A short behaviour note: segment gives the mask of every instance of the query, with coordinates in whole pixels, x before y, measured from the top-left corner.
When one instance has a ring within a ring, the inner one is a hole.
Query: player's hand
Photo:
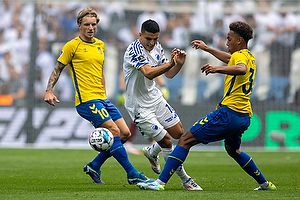
[[[52,91],[46,91],[46,92],[45,96],[44,101],[53,106],[55,106],[55,105],[54,101],[58,103],[60,102],[57,98],[53,93]]]
[[[209,47],[201,40],[195,40],[190,43],[193,44],[192,48],[199,49],[199,48],[203,50],[205,50]]]
[[[170,62],[172,67],[176,64],[174,58],[175,60],[176,52],[176,48],[174,48],[171,53],[171,57]]]
[[[123,106],[125,102],[125,94],[123,93],[119,93],[117,100],[118,105],[119,105]]]
[[[185,62],[187,53],[183,50],[177,49],[176,49],[171,52],[175,54],[174,60],[176,65],[182,66]]]
[[[211,64],[208,63],[208,64],[203,65],[201,68],[202,73],[206,72],[204,73],[207,75],[211,73],[216,73],[216,67],[211,65]]]

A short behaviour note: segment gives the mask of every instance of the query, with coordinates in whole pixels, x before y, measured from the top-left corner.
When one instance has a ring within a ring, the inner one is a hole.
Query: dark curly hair
[[[251,26],[245,22],[239,21],[235,22],[233,22],[229,25],[229,29],[234,32],[240,36],[244,39],[246,43],[251,39],[253,38],[253,30]]]

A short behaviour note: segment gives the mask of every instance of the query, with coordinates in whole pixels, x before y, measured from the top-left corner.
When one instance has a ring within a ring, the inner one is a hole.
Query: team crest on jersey
[[[152,130],[157,131],[158,130],[158,126],[157,125],[153,125],[152,128]]]
[[[155,55],[155,56],[158,61],[160,59],[160,55],[158,54]]]
[[[141,56],[137,56],[139,57],[137,58],[139,62],[145,62],[146,60],[145,56],[143,55],[139,55]]]
[[[83,52],[88,52],[86,48],[83,48]]]
[[[97,47],[99,53],[102,54],[103,52],[101,48],[99,47]]]

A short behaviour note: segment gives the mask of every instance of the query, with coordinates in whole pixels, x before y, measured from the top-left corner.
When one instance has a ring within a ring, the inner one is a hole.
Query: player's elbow
[[[238,64],[237,67],[238,65],[237,70],[237,74],[240,75],[245,75],[247,72],[247,67],[243,64]]]
[[[150,69],[152,68],[141,67],[143,68],[140,68],[141,73],[147,78],[151,80],[155,78],[157,75],[153,72],[154,71]]]
[[[165,77],[169,78],[167,79],[171,79],[176,75],[165,74]]]
[[[241,69],[241,71],[240,69],[237,73],[237,75],[245,75],[246,74],[246,70]]]
[[[150,80],[153,80],[155,77],[155,75],[151,73],[144,73],[144,76]]]
[[[165,77],[168,77],[166,78],[170,79],[174,78],[177,73],[172,73],[169,71],[168,71],[164,73]]]
[[[244,75],[245,75],[247,71],[248,70],[244,69],[242,71],[241,69],[241,74]]]

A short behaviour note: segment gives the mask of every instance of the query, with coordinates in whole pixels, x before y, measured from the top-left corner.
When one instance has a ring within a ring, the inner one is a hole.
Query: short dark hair
[[[94,17],[95,17],[97,21],[97,25],[98,24],[100,20],[96,12],[93,8],[89,7],[85,8],[78,13],[77,19],[77,23],[78,25],[81,24],[83,17],[87,16]]]
[[[144,33],[146,31],[151,33],[155,33],[160,32],[160,29],[158,23],[156,21],[149,19],[150,20],[146,20],[145,23],[144,21],[141,27],[141,32]]]
[[[245,22],[239,21],[235,21],[237,22],[233,22],[229,25],[229,29],[234,32],[240,36],[244,39],[246,43],[251,39],[253,38],[253,30],[251,26]]]

